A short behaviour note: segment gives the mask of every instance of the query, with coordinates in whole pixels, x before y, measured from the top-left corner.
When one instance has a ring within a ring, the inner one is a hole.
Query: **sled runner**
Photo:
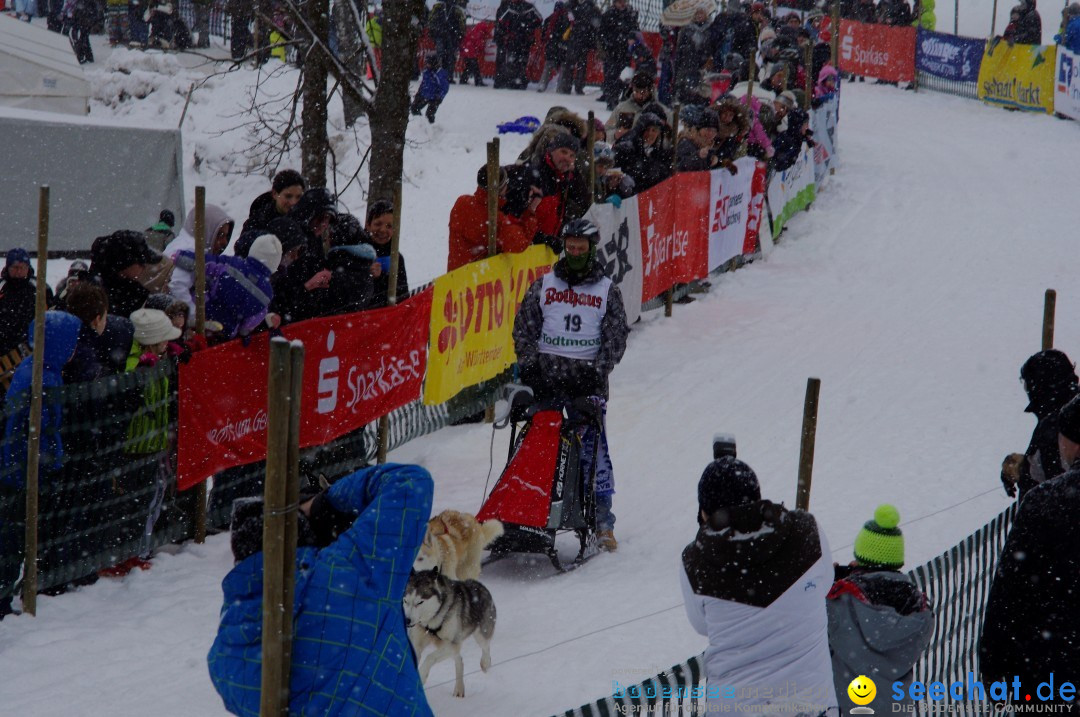
[[[486,562],[492,562],[513,553],[537,553],[547,555],[557,570],[564,572],[574,569],[597,554],[594,492],[599,435],[592,440],[591,455],[583,455],[583,433],[591,427],[599,434],[600,416],[587,399],[579,399],[571,403],[536,404],[528,408],[527,417],[520,403],[511,408],[511,419],[525,417],[527,422],[519,437],[512,434],[510,458],[507,465],[476,516],[479,521],[496,519],[502,522],[505,532],[489,546],[490,556]],[[570,564],[560,561],[555,543],[557,534],[571,530],[577,534],[580,544],[578,555]]]

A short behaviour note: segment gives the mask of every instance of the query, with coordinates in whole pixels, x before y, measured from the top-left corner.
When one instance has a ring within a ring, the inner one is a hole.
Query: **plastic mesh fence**
[[[978,84],[973,82],[962,82],[943,78],[918,70],[917,75],[918,86],[921,91],[925,89],[972,99],[978,99]]]

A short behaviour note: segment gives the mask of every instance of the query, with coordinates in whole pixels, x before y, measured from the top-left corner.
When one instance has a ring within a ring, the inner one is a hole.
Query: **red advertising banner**
[[[913,81],[915,76],[916,28],[909,26],[901,27],[862,23],[841,19],[839,42],[839,70],[859,75],[873,77],[892,82]]]
[[[705,277],[709,272],[708,260],[709,240],[709,208],[712,172],[701,171],[674,175],[676,205],[675,212],[674,243],[672,277],[674,282],[685,283]]]
[[[760,229],[764,216],[764,207],[767,189],[767,164],[758,161],[755,166],[751,188],[751,194],[748,206],[748,218],[743,250],[743,255],[751,255],[759,250],[759,241]]]
[[[305,352],[301,410],[301,447],[324,444],[418,398],[426,369],[432,294],[430,288],[395,307],[305,321],[283,328],[286,339],[303,341]],[[221,470],[265,459],[269,335],[260,333],[248,346],[236,341],[197,353],[179,369],[178,489],[185,490]]]
[[[643,283],[641,300],[645,302],[660,295],[676,283],[684,283],[705,276],[708,272],[708,213],[710,178],[710,172],[695,172],[677,175],[637,195],[642,249]]]

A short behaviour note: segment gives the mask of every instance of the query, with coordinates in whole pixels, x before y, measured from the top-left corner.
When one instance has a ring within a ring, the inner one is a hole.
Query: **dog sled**
[[[533,403],[530,389],[510,386],[502,420],[496,420],[496,427],[512,426],[508,463],[475,517],[479,521],[500,520],[505,532],[488,546],[490,554],[485,564],[515,553],[545,554],[560,573],[573,570],[597,554],[595,487],[602,419],[598,405],[588,399],[577,399],[571,402]],[[578,536],[580,547],[577,555],[569,564],[560,559],[556,545],[556,536],[570,531]],[[594,429],[591,442],[584,440],[587,429]],[[519,434],[516,425],[524,421],[524,427]]]

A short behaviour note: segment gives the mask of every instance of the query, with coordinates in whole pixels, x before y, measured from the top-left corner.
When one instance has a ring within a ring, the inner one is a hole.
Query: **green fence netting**
[[[55,466],[44,456],[39,481],[39,590],[47,591],[63,585],[93,579],[97,572],[165,544],[193,538],[197,491],[176,492],[177,375],[174,367],[165,365],[114,376],[94,382],[47,389],[43,404],[60,413],[63,455]],[[25,487],[28,398],[25,394],[2,408],[0,421],[10,427],[0,442],[0,601],[16,592],[23,567],[25,535]],[[510,378],[510,371],[466,390],[443,405],[425,406],[417,400],[389,414],[389,445],[391,449],[483,410],[491,402],[498,387]],[[375,423],[326,444],[301,451],[301,473],[333,479],[373,461],[378,447]],[[234,498],[262,494],[265,465],[261,462],[226,470],[212,478],[206,522],[211,530],[226,530]]]
[[[929,596],[935,613],[935,629],[930,644],[914,667],[913,679],[925,682],[965,682],[969,672],[979,676],[977,647],[992,577],[1016,511],[1015,503],[984,526],[942,554],[908,572],[915,584]],[[620,689],[619,694],[605,697],[552,717],[593,717],[599,715],[640,714],[696,717],[707,713],[704,699],[692,699],[695,695],[703,697],[707,688],[700,655],[695,655],[686,661],[642,682]],[[976,700],[955,700],[949,704],[951,713],[969,715],[993,714],[993,708],[988,702]],[[941,714],[942,703],[916,702],[914,714]]]

